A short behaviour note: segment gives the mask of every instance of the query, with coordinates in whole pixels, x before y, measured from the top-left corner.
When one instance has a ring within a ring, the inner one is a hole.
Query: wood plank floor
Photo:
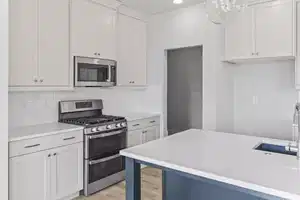
[[[142,188],[141,186],[142,196],[142,200],[162,200],[162,183],[161,178],[162,174],[160,170],[153,168],[147,167],[143,169],[142,168],[141,178]],[[124,181],[120,183],[119,183],[99,192],[99,193],[93,195],[89,197],[79,197],[75,200],[125,200],[125,183]]]

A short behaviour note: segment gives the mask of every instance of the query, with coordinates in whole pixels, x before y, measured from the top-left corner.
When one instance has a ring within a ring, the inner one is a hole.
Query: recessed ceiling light
[[[173,0],[174,5],[175,4],[179,4],[183,3],[183,0]]]

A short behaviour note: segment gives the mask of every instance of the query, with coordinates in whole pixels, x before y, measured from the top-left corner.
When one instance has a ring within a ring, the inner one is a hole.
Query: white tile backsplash
[[[54,122],[58,120],[58,102],[61,100],[93,99],[103,99],[104,105],[104,113],[118,115],[118,113],[123,114],[129,112],[155,112],[159,113],[161,109],[160,106],[161,87],[152,85],[145,88],[118,88],[120,87],[112,88],[79,88],[74,91],[66,92],[15,92],[9,93],[9,127],[39,124],[44,123]]]

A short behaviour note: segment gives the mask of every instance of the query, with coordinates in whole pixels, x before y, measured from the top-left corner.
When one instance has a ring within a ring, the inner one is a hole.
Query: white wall
[[[132,112],[154,112],[158,113],[160,112],[159,108],[160,100],[157,95],[161,93],[159,87],[150,85],[148,88],[115,88],[111,89],[93,88],[81,88],[71,92],[19,92],[9,93],[9,127],[24,126],[52,122],[56,122],[58,119],[58,101],[63,100],[92,99],[104,99],[104,113],[106,114],[123,115]]]
[[[238,133],[283,139],[292,139],[292,128],[294,105],[297,100],[297,93],[294,87],[294,61],[278,61],[276,62],[270,62],[266,64],[244,64],[233,68],[235,85],[234,94],[234,120],[235,132]],[[257,96],[257,105],[253,100],[253,96]]]
[[[222,27],[212,23],[207,19],[205,9],[203,3],[198,5],[162,14],[152,16],[149,21],[148,32],[148,59],[149,81],[150,83],[158,85],[163,88],[161,96],[161,103],[160,107],[162,112],[166,113],[166,99],[166,84],[163,82],[166,81],[166,75],[165,50],[199,45],[203,45],[203,95],[203,128],[205,129],[233,131],[233,109],[232,92],[233,88],[229,73],[220,73],[225,72],[231,69],[223,67],[220,61],[221,60],[223,40],[222,34],[223,32]],[[167,116],[164,113],[164,126],[166,127]],[[223,101],[216,100],[222,94]],[[217,121],[222,122],[227,122],[218,124]],[[221,110],[217,108],[221,106]],[[228,91],[227,93],[222,91]]]
[[[8,86],[8,0],[1,0],[0,3],[0,65],[1,69],[0,78],[0,111],[1,109],[0,116],[0,125],[1,129],[0,138],[0,161],[1,159],[0,166],[0,199],[7,200],[8,198],[8,132],[7,128],[8,124],[8,112],[7,108],[8,102],[7,103],[8,95],[8,90],[7,92]]]

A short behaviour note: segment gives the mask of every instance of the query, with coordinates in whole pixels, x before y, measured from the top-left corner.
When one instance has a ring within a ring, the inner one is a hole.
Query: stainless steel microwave
[[[79,57],[75,57],[74,60],[74,67],[75,65],[74,74],[74,82],[75,87],[111,87],[116,85],[116,68],[117,62],[115,61],[95,58]]]

